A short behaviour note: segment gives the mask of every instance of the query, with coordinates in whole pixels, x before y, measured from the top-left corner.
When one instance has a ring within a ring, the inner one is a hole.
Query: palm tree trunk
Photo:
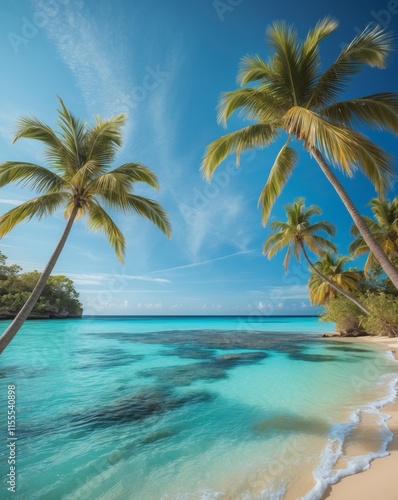
[[[64,246],[76,216],[78,209],[76,205],[72,211],[67,222],[65,229],[56,248],[49,261],[27,301],[9,326],[0,338],[0,355],[8,345],[19,330],[30,314],[39,298],[50,275]]]
[[[398,291],[398,271],[375,239],[344,188],[327,164],[320,151],[316,147],[311,147],[310,151],[316,160],[321,169],[342,200],[363,238],[376,259],[379,263]]]
[[[365,314],[369,315],[370,311],[355,297],[335,283],[322,274],[318,270],[312,263],[309,258],[307,254],[303,243],[300,243],[300,245],[306,260],[313,272],[318,275],[321,279],[330,285],[330,286],[343,295],[348,299],[357,305]]]

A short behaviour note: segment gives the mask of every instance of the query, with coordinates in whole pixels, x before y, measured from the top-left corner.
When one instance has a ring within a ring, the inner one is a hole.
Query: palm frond
[[[97,231],[101,231],[104,233],[115,252],[118,258],[122,263],[124,262],[125,248],[125,239],[122,233],[110,216],[101,206],[94,202],[90,202],[87,213],[87,224],[90,230]]]
[[[310,219],[314,216],[322,214],[322,210],[319,206],[315,205],[311,205],[307,207],[306,208],[304,204],[306,199],[302,198],[298,198],[299,202],[300,200],[300,205],[298,205],[300,209],[299,213],[298,211],[299,217],[299,222],[302,218],[308,225],[310,223]]]
[[[263,245],[263,253],[270,259],[287,245],[290,244],[287,240],[286,235],[282,233],[276,233],[269,236]]]
[[[318,22],[312,30],[310,30],[301,47],[299,69],[300,77],[296,85],[297,91],[299,98],[299,104],[304,105],[310,97],[311,93],[316,85],[318,78],[321,64],[319,52],[319,45],[323,38],[329,35],[338,27],[338,22],[333,18],[328,16]]]
[[[130,194],[127,198],[131,210],[139,215],[148,219],[156,225],[167,237],[171,238],[171,224],[167,214],[161,206],[156,202],[152,200],[135,195]]]
[[[283,261],[283,263],[284,271],[287,272],[288,266],[290,261],[291,253],[291,248],[288,248],[287,253],[286,251],[285,257]]]
[[[325,252],[322,256],[321,260],[315,263],[314,266],[323,276],[339,286],[347,292],[359,289],[359,285],[362,278],[362,273],[352,269],[344,270],[344,266],[349,259],[348,257],[329,252]],[[317,304],[321,305],[325,304],[328,300],[336,295],[336,291],[318,275],[312,272],[308,282],[310,299],[312,304]]]
[[[75,171],[70,179],[69,183],[79,191],[87,190],[87,188],[93,180],[94,179],[103,173],[104,169],[94,161],[88,160],[76,171]]]
[[[58,109],[58,124],[61,130],[61,134],[68,149],[74,159],[73,166],[76,171],[81,167],[81,159],[84,153],[83,150],[83,141],[85,136],[86,124],[74,116],[66,107],[60,97],[58,99],[61,105],[61,109]]]
[[[337,249],[333,242],[321,236],[312,234],[311,237],[304,236],[304,239],[309,249],[317,255],[322,256],[325,250],[328,249],[333,251],[337,251]]]
[[[67,168],[73,164],[74,158],[72,153],[56,134],[53,129],[34,117],[21,117],[18,122],[16,132],[13,143],[20,139],[24,138],[37,140],[43,143],[45,156],[53,167],[63,172]]]
[[[16,162],[6,162],[0,165],[0,187],[4,187],[10,183],[15,182],[23,187],[29,187],[41,193],[47,193],[56,192],[66,187],[67,187],[67,182],[58,175],[44,167],[32,163]]]
[[[364,124],[369,126],[398,133],[398,93],[388,92],[384,92],[349,100],[338,102],[320,110],[319,113],[335,124],[342,125],[346,127],[355,126],[359,126]]]
[[[398,219],[398,196],[391,201],[377,198],[372,199],[369,204],[371,208],[373,215],[376,221],[376,223],[370,219],[370,222],[377,228],[386,228],[397,229]]]
[[[315,233],[319,231],[323,231],[327,233],[329,236],[334,237],[336,232],[335,225],[331,223],[324,221],[320,221],[322,222],[315,223],[309,227],[306,231],[306,234],[311,234]]]
[[[306,38],[303,43],[301,51],[303,59],[308,57],[312,55],[317,51],[320,41],[331,34],[332,32],[336,30],[339,24],[337,20],[331,16],[327,16],[317,22],[314,28],[309,31]]]
[[[231,153],[236,153],[236,162],[239,167],[240,155],[243,150],[264,147],[275,140],[277,133],[273,126],[266,124],[251,125],[242,129],[225,135],[216,140],[207,147],[201,167],[201,171],[206,179],[210,180],[215,170],[224,159]]]
[[[299,80],[300,71],[300,57],[299,44],[296,31],[292,27],[287,25],[284,21],[277,21],[268,27],[266,33],[268,42],[274,50],[273,62],[272,67],[274,78],[278,79],[279,87],[279,95],[287,101],[290,101],[291,105],[297,105],[299,100],[296,87]]]
[[[270,65],[263,61],[260,56],[256,55],[252,56],[247,56],[243,57],[241,61],[237,78],[237,83],[242,86],[250,82],[255,81],[260,81],[264,84],[273,79],[272,69]]]
[[[281,221],[272,221],[270,225],[271,231],[273,231],[288,232],[291,228],[289,222],[290,224],[290,220],[288,223]]]
[[[392,157],[363,135],[346,128],[332,124],[310,110],[297,106],[292,108],[285,114],[285,126],[289,133],[295,133],[299,139],[304,140],[305,145],[308,149],[319,148],[330,162],[339,167],[350,177],[358,166],[362,171],[372,182],[378,192],[382,193],[391,186],[395,174],[392,164]]]
[[[61,149],[63,148],[63,144],[52,129],[48,126],[36,118],[32,117],[21,117],[18,122],[16,133],[13,141],[14,143],[21,138],[27,138],[31,139],[38,140],[49,145],[55,150]]]
[[[272,167],[267,181],[260,195],[258,203],[262,208],[262,222],[264,226],[266,224],[273,206],[278,197],[286,184],[294,168],[298,161],[298,155],[296,151],[288,146],[289,140],[280,151]]]
[[[384,68],[387,57],[392,50],[391,35],[378,25],[372,27],[369,25],[356,37],[352,41],[346,48],[344,48],[336,60],[322,75],[313,91],[309,100],[308,107],[311,103],[314,106],[323,105],[337,98],[340,93],[345,90],[347,84],[353,75],[359,72],[365,64],[373,67]]]
[[[30,220],[34,217],[38,217],[39,219],[44,216],[52,215],[63,203],[68,200],[70,195],[65,192],[57,192],[55,193],[45,194],[39,197],[27,201],[0,216],[0,238],[4,236],[8,233],[18,224],[26,220]]]
[[[96,116],[96,125],[89,130],[85,137],[86,145],[85,144],[87,159],[94,161],[100,165],[106,167],[109,165],[114,158],[117,150],[122,144],[122,134],[121,130],[126,121],[126,117],[124,114],[120,114],[108,120],[103,120]]]
[[[228,119],[234,111],[240,108],[240,114],[249,120],[257,120],[261,122],[274,122],[278,119],[281,112],[276,100],[264,89],[244,88],[228,92],[222,93],[218,106],[218,122],[225,126]]]
[[[159,191],[159,186],[157,177],[152,170],[140,163],[126,163],[108,173],[115,175],[119,177],[125,176],[132,184],[136,182],[141,182],[145,183],[149,185]]]

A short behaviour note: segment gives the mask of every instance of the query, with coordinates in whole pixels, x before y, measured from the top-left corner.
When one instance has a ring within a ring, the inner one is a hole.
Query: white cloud
[[[27,200],[9,199],[0,198],[0,204],[4,204],[8,205],[17,206]]]
[[[246,250],[244,251],[237,252],[216,258],[193,263],[191,264],[183,265],[151,272],[150,271],[149,275],[162,272],[162,273],[183,269],[201,266],[218,261],[230,258],[235,256],[247,254],[251,254],[252,252],[253,251]],[[214,281],[211,281],[207,283],[214,283]]]
[[[148,303],[140,304],[136,307],[150,309],[161,309],[162,307],[162,303],[158,302],[160,303]]]
[[[113,284],[117,283],[115,288],[124,290],[123,281],[127,280],[151,282],[153,283],[166,284],[171,283],[171,281],[167,279],[161,278],[155,278],[145,275],[141,276],[137,275],[117,274],[109,273],[84,274],[68,273],[68,276],[77,284],[95,284],[99,286],[104,285],[104,286],[109,282],[113,283]]]
[[[115,108],[115,104],[122,101],[124,97],[128,92],[128,79],[125,69],[126,65],[123,61],[123,47],[114,45],[116,38],[115,33],[109,31],[115,28],[108,24],[106,29],[98,26],[90,15],[86,12],[82,3],[72,0],[69,4],[62,7],[62,12],[51,20],[44,28],[49,39],[53,41],[61,57],[73,75],[83,95],[87,107],[91,112],[112,115],[118,112]],[[34,3],[36,11],[40,11],[41,2],[37,0]]]
[[[186,244],[192,259],[196,260],[204,247],[209,248],[227,243],[241,251],[246,250],[251,240],[251,236],[248,230],[248,218],[245,212],[246,207],[243,196],[235,194],[228,194],[221,191],[217,196],[211,197],[207,197],[202,193],[203,199],[199,206],[194,195],[191,199],[187,198],[184,202],[179,204],[180,213],[186,225]]]
[[[248,293],[255,296],[261,298],[261,300],[270,300],[274,303],[279,300],[298,299],[308,299],[308,289],[307,285],[297,285],[289,286],[280,285],[276,286],[265,286],[260,290],[253,290]]]

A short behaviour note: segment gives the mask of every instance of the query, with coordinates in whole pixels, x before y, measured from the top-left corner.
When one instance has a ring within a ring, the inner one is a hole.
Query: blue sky
[[[306,264],[293,262],[287,276],[282,269],[283,253],[269,262],[261,253],[262,243],[269,234],[268,228],[262,228],[257,200],[279,146],[243,155],[239,171],[235,169],[233,156],[226,160],[209,185],[202,180],[199,169],[205,146],[225,132],[216,122],[215,109],[221,92],[234,89],[238,64],[243,55],[257,53],[267,59],[268,52],[263,36],[267,25],[278,18],[293,22],[302,36],[323,16],[330,14],[340,20],[340,28],[323,43],[323,61],[326,66],[358,32],[368,24],[376,21],[396,33],[398,25],[398,1],[320,1],[198,0],[133,0],[4,0],[0,7],[0,48],[3,70],[0,82],[0,161],[19,160],[43,163],[40,145],[23,139],[12,146],[14,126],[21,115],[34,115],[54,127],[58,94],[76,115],[89,122],[95,114],[105,117],[124,112],[128,115],[124,145],[114,165],[137,160],[154,170],[159,177],[161,192],[137,184],[137,193],[152,197],[162,203],[169,213],[173,224],[173,237],[169,241],[149,221],[131,217],[114,216],[128,240],[125,266],[119,263],[103,235],[88,233],[83,222],[77,222],[53,273],[68,275],[74,280],[87,314],[310,314],[319,311],[310,307],[306,285],[308,273]],[[313,161],[299,147],[301,162],[272,212],[272,219],[284,218],[284,205],[293,201],[296,196],[304,196],[307,202],[321,205],[324,218],[337,224],[337,246],[342,254],[347,252],[351,222],[339,199]],[[61,213],[41,221],[33,220],[16,228],[0,242],[0,250],[26,270],[43,269],[62,232],[65,222]],[[349,95],[364,95],[381,91],[396,91],[397,57],[394,53],[387,70],[367,70],[354,80]],[[352,179],[342,179],[361,212],[368,213],[367,203],[376,194],[369,182],[359,174]],[[32,193],[15,186],[0,190],[0,214],[30,197]],[[391,152],[396,149],[396,138],[386,134],[366,131],[371,138]],[[228,131],[243,126],[238,116],[229,121]]]

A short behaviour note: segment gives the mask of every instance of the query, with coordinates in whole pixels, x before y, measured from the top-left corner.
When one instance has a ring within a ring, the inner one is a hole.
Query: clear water
[[[106,318],[27,322],[0,359],[1,421],[2,498],[27,499],[179,500],[210,499],[320,499],[326,486],[347,473],[366,467],[371,458],[384,454],[391,434],[378,407],[395,396],[397,364],[373,345],[329,341],[320,338],[322,333],[333,331],[333,324],[320,323],[317,318],[177,318]],[[17,393],[17,490],[15,494],[6,490],[7,461],[6,394],[9,383],[15,385]],[[363,448],[359,440],[364,425],[373,438]]]

